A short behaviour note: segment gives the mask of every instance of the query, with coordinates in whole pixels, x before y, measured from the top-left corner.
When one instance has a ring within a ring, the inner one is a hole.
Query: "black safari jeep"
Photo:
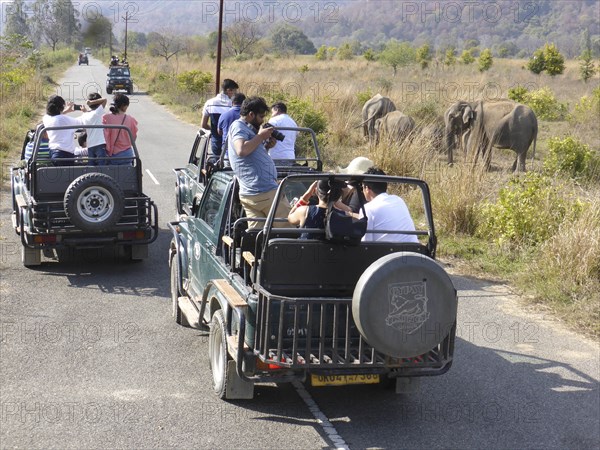
[[[74,158],[65,166],[54,166],[40,150],[41,136],[41,127],[35,137],[31,159],[22,161],[20,166],[11,168],[12,220],[13,226],[22,243],[22,261],[25,266],[41,265],[41,254],[64,248],[99,248],[109,245],[116,245],[125,248],[133,261],[148,257],[148,245],[157,239],[158,232],[157,206],[142,190],[142,166],[137,147],[133,144],[135,157],[130,165],[111,165],[97,166],[87,165],[85,160]],[[85,128],[115,128],[131,135],[128,127],[116,125],[92,125]],[[71,126],[46,128],[46,130],[75,129]]]
[[[326,240],[323,229],[308,230],[316,239],[300,239],[306,229],[274,227],[288,223],[273,206],[259,228],[250,229],[239,199],[237,179],[229,169],[214,171],[207,181],[192,215],[182,215],[179,220],[168,224],[174,235],[169,252],[173,314],[177,323],[203,329],[210,328],[208,348],[214,391],[222,399],[253,398],[255,383],[307,380],[314,386],[395,382],[396,392],[409,392],[415,389],[421,377],[446,373],[452,363],[456,325],[457,293],[448,275],[435,260],[436,240],[427,183],[417,179],[370,175],[343,175],[314,172],[296,174],[291,172],[281,181],[274,206],[283,195],[289,200],[302,195],[314,180],[332,178],[358,186],[365,180],[388,182],[390,191],[422,200],[421,211],[411,211],[416,219],[417,231],[402,233],[418,235],[420,243],[371,242],[349,245]]]
[[[175,188],[176,198],[176,206],[178,214],[192,214],[199,204],[207,180],[216,169],[227,166],[228,161],[225,153],[222,159],[218,156],[213,155],[211,149],[211,135],[209,130],[199,129],[196,135],[190,154],[187,165],[183,167],[174,169],[176,176]],[[297,173],[317,171],[322,171],[322,164],[317,139],[312,129],[306,128],[277,127],[278,130],[293,130],[298,132],[295,148],[296,160],[275,160],[280,177],[292,172]]]
[[[130,70],[129,66],[121,65],[117,65],[115,66],[110,66],[109,71],[107,74],[106,89],[107,94],[111,94],[115,91],[125,91],[128,95],[132,94],[133,90],[133,81],[131,78]]]

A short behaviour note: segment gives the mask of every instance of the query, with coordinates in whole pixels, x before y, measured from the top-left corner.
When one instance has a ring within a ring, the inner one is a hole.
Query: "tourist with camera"
[[[277,132],[280,133],[281,139],[277,139],[275,146],[269,150],[269,155],[275,160],[295,160],[295,144],[298,132],[290,130],[282,130]],[[298,127],[297,123],[287,114],[287,107],[285,103],[281,102],[276,102],[271,107],[271,113],[272,115],[268,123],[275,127]]]
[[[234,173],[238,178],[240,186],[239,197],[248,218],[266,218],[275,197],[278,185],[277,180],[277,170],[272,158],[268,155],[268,150],[274,146],[276,141],[273,137],[274,128],[263,125],[264,120],[269,108],[264,99],[260,97],[248,97],[242,104],[240,111],[240,118],[232,123],[229,129],[227,138],[228,144],[228,157]],[[277,209],[277,217],[287,217],[291,207],[283,196]],[[248,228],[256,228],[260,226],[261,222],[251,221]],[[283,226],[276,222],[273,226]]]

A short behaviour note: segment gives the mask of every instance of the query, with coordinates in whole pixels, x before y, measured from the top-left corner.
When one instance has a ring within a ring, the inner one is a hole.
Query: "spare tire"
[[[98,173],[86,173],[75,179],[67,188],[64,198],[64,205],[66,213],[72,224],[85,231],[96,232],[104,231],[114,226],[122,216],[124,208],[124,193],[114,179],[106,174]]]
[[[410,252],[400,252],[385,256],[372,263],[361,276],[355,288],[352,303],[353,316],[358,329],[367,342],[378,351],[395,358],[406,358],[421,355],[431,350],[448,336],[456,320],[457,308],[457,293],[449,276],[434,260],[426,256]]]

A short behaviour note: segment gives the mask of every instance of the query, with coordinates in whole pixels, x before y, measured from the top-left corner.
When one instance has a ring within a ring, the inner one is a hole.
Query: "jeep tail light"
[[[43,244],[56,243],[58,240],[56,235],[38,235],[34,237],[34,243],[39,244]]]
[[[256,362],[256,368],[259,370],[265,371],[270,370],[281,370],[285,367],[281,367],[275,364],[271,364],[261,361],[263,360],[257,359]]]
[[[145,231],[131,231],[127,232],[123,232],[119,233],[119,239],[125,239],[130,240],[143,239],[147,236],[146,235]]]

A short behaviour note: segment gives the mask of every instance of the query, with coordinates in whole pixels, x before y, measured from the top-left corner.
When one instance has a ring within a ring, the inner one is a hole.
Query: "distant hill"
[[[409,41],[417,45],[428,42],[438,49],[452,45],[460,51],[465,45],[496,48],[503,45],[530,53],[547,41],[555,43],[566,56],[573,57],[581,52],[581,34],[586,28],[600,49],[600,0],[539,0],[525,1],[503,0],[455,1],[433,0],[315,0],[239,1],[225,0],[225,22],[258,22],[264,25],[265,31],[281,22],[300,27],[316,45],[338,46],[346,42],[356,41],[364,48],[376,48],[391,38]],[[145,0],[138,2],[81,1],[72,3],[81,13],[80,19],[84,29],[100,10],[115,23],[115,30],[118,36],[124,27],[125,8],[132,14],[129,30],[141,32],[166,30],[185,35],[204,35],[216,30],[218,25],[218,0]]]
[[[481,48],[498,46],[511,41],[520,49],[530,52],[546,42],[553,42],[570,57],[578,55],[580,51],[581,33],[587,28],[593,38],[600,39],[600,2],[596,0],[555,1],[545,0],[518,2],[511,0],[481,1],[476,2],[462,1],[412,1],[372,0],[366,1],[347,2],[340,10],[339,19],[336,24],[326,24],[307,20],[303,27],[305,33],[317,44],[338,45],[343,42],[355,40],[367,45],[376,46],[392,38],[414,42],[417,46],[429,41],[436,49],[451,45],[460,50],[468,40],[477,39]]]

